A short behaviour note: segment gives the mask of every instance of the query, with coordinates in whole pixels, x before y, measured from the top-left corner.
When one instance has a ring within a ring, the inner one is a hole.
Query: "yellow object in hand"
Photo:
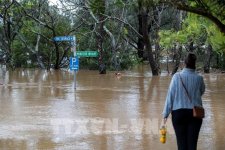
[[[160,142],[164,144],[165,142],[166,144],[166,133],[167,133],[165,125],[164,127],[163,125],[160,129],[160,135],[161,133]]]
[[[166,144],[166,137],[162,136],[161,138],[160,136],[160,142],[164,144],[165,142]]]

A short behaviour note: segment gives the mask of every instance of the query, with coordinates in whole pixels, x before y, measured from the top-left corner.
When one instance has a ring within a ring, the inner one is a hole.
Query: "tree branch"
[[[38,19],[27,13],[26,9],[18,2],[17,3],[22,9],[25,15],[30,18],[42,25],[51,30],[53,30],[53,28],[48,25],[49,24],[44,23]]]
[[[200,15],[205,17],[209,19],[217,25],[217,26],[220,30],[222,32],[225,34],[225,24],[224,24],[216,17],[211,13],[205,10],[203,10],[196,8],[186,5],[184,5],[178,4],[177,7],[177,9],[186,11]]]
[[[131,28],[131,30],[135,32],[139,38],[143,38],[143,36],[132,26],[128,23],[123,20],[120,19],[116,17],[109,16],[104,14],[104,16],[107,16],[107,19],[117,20],[117,21],[121,22],[130,28]]]
[[[181,10],[189,12],[196,14],[197,14],[204,17],[209,19],[210,20],[218,27],[221,32],[225,34],[225,25],[221,20],[220,21],[218,17],[214,16],[212,12],[210,12],[206,9],[205,9],[206,5],[204,5],[205,7],[202,8],[202,9],[198,7],[193,7],[188,5],[183,2],[180,1],[182,0],[169,0],[171,1],[165,0],[161,0],[160,3],[164,3],[172,6],[178,9],[179,10]],[[202,3],[204,2],[202,2],[201,5],[203,5]]]

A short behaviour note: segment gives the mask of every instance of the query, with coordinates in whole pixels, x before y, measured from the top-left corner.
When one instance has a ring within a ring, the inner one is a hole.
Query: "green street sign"
[[[98,51],[76,51],[76,55],[80,57],[97,57],[98,55]]]

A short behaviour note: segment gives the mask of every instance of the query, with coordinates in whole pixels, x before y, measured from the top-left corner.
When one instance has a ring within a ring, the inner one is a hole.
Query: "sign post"
[[[79,69],[79,60],[78,56],[81,57],[98,57],[98,51],[89,51],[91,50],[85,51],[76,51],[76,40],[75,36],[56,36],[58,37],[54,37],[53,40],[57,42],[61,41],[65,41],[70,42],[71,46],[71,51],[72,51],[74,56],[72,57],[70,57],[70,70],[74,70],[74,88],[76,91],[76,73]]]
[[[78,71],[79,67],[79,59],[80,58],[76,57],[76,40],[75,36],[56,36],[58,37],[54,37],[54,41],[58,42],[61,41],[66,41],[70,42],[72,46],[71,49],[73,52],[74,57],[71,57],[70,60],[70,70],[74,70],[74,89],[76,89],[76,71]]]
[[[76,91],[76,71],[78,70],[79,66],[79,59],[80,58],[76,57],[76,40],[74,35],[72,39],[74,40],[71,41],[72,47],[71,48],[73,52],[74,56],[74,58],[76,61],[74,62],[78,62],[74,64],[77,64],[78,68],[76,69],[74,69],[74,88]]]

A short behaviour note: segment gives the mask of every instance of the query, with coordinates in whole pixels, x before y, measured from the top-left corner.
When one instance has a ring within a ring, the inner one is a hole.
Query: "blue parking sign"
[[[79,70],[79,60],[78,56],[74,57],[70,57],[70,63],[69,67],[70,65],[70,70],[75,70],[75,71]]]

